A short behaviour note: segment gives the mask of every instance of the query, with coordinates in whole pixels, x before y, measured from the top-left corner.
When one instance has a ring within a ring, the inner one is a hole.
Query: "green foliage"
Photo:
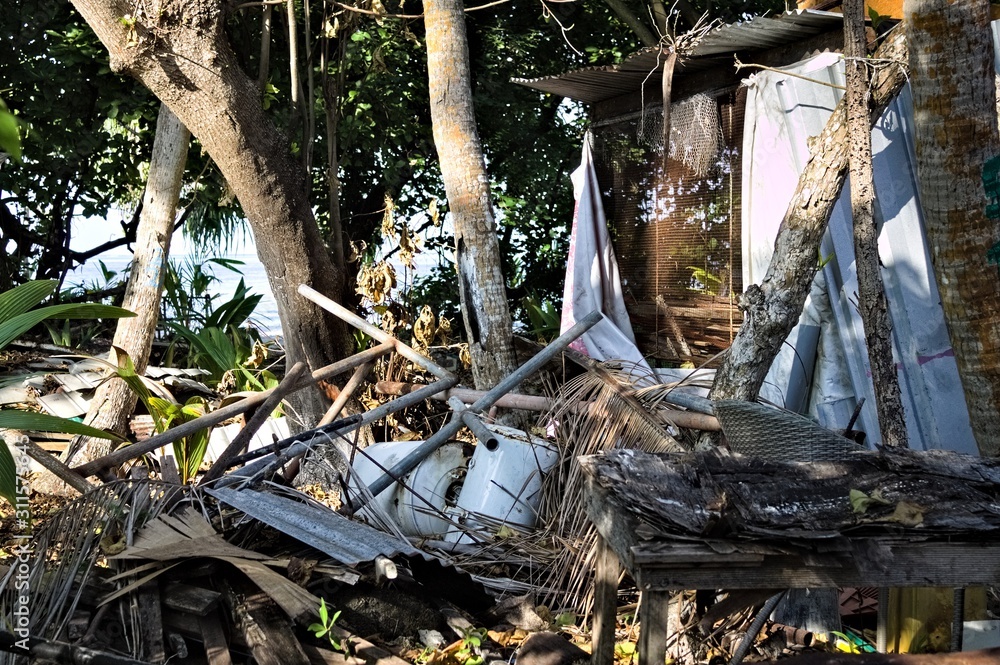
[[[19,117],[31,119],[22,129],[23,160],[18,168],[4,170],[0,184],[5,196],[0,214],[21,226],[23,233],[0,259],[0,289],[9,288],[29,278],[59,278],[74,257],[65,251],[72,218],[106,217],[113,207],[137,204],[144,184],[142,165],[148,161],[151,148],[151,129],[158,103],[144,88],[111,72],[103,46],[71,5],[58,0],[7,0],[0,15],[0,33],[8,36],[4,56],[0,61],[0,76],[10,110]]]
[[[331,645],[334,649],[343,653],[349,656],[349,646],[346,640],[337,640],[334,635],[333,630],[341,612],[338,610],[331,615],[328,608],[325,603],[325,599],[321,599],[321,604],[319,610],[319,614],[320,622],[311,624],[307,629],[318,638],[327,637]]]
[[[470,626],[463,630],[459,649],[455,654],[456,660],[466,665],[482,665],[485,661],[481,648],[487,634],[487,629],[483,627],[476,627]]]
[[[205,414],[207,407],[205,400],[199,397],[192,397],[183,405],[176,402],[169,392],[144,378],[136,372],[133,361],[123,349],[115,348],[117,359],[116,373],[133,391],[153,418],[154,426],[157,433],[161,433],[172,427],[191,421]],[[207,427],[174,442],[173,447],[182,482],[187,483],[196,476],[208,447],[211,432]],[[153,395],[154,390],[160,395]]]
[[[6,441],[0,436],[0,497],[4,498],[13,506],[17,506],[18,500],[18,485],[16,464]]]
[[[53,279],[29,282],[0,294],[0,350],[38,324],[49,319],[88,319],[132,317],[136,314],[122,308],[95,304],[73,304],[53,305],[32,310],[55,290],[56,283]]]
[[[76,421],[58,417],[43,413],[30,412],[13,409],[0,410],[0,428],[28,431],[57,432],[120,441],[124,441],[120,436],[88,426]]]
[[[57,283],[50,280],[28,282],[8,291],[0,293],[0,350],[42,321],[57,318],[115,318],[135,315],[129,311],[115,307],[88,304],[78,305],[58,305],[33,309],[54,292]],[[3,408],[0,412],[0,428],[31,431],[63,432],[121,441],[120,437],[73,421],[44,414]],[[14,467],[14,460],[7,446],[0,441],[0,495],[16,504],[16,477],[11,471]]]
[[[9,111],[5,103],[0,98],[0,152],[4,152],[10,155],[14,160],[19,162],[21,159],[21,143],[19,125],[17,117]]]
[[[523,299],[522,303],[531,323],[531,334],[538,338],[540,342],[547,343],[559,335],[561,322],[561,313],[552,302],[548,301],[541,302],[536,295],[533,294]]]

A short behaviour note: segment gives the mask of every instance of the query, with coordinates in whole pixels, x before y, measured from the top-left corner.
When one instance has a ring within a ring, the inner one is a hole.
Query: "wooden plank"
[[[595,563],[596,568],[594,594],[594,616],[592,628],[592,665],[614,665],[614,653],[618,583],[621,567],[617,556],[604,538],[599,535],[597,536]]]
[[[639,665],[661,665],[665,662],[667,637],[668,612],[671,595],[671,591],[656,589],[643,589],[642,594],[641,621],[638,645],[639,657]]]
[[[993,543],[912,543],[896,540],[870,543],[871,548],[860,547],[854,555],[846,554],[836,557],[841,567],[825,566],[815,567],[808,565],[802,556],[788,555],[765,556],[760,565],[755,567],[729,566],[718,560],[701,566],[693,557],[690,565],[680,567],[675,565],[659,566],[649,561],[632,568],[638,582],[645,587],[657,589],[683,588],[696,589],[726,588],[737,589],[772,588],[803,588],[860,586],[935,586],[950,587],[1000,584],[1000,545]],[[877,557],[869,557],[871,551],[881,552]]]
[[[163,619],[160,608],[160,597],[158,582],[154,580],[140,586],[136,593],[136,598],[138,607],[139,627],[142,637],[142,651],[143,659],[151,663],[163,663],[166,659],[166,651],[163,628]]]
[[[163,601],[165,606],[170,609],[197,616],[206,616],[218,607],[221,596],[219,592],[179,582],[167,585],[163,592]]]
[[[206,654],[206,658],[209,665],[232,665],[229,649],[217,611],[201,619],[200,624],[202,639]]]
[[[234,578],[220,580],[222,595],[234,625],[234,629],[242,635],[258,665],[308,665],[309,659],[296,639],[287,615],[272,599],[249,582]]]

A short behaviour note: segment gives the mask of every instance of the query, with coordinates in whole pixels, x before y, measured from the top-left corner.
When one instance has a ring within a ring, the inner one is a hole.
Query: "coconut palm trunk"
[[[465,20],[461,3],[454,0],[430,0],[424,3],[424,12],[433,134],[454,226],[460,295],[476,387],[480,389],[490,389],[515,369],[511,322],[501,268],[499,248],[484,157],[475,122]]]
[[[972,428],[982,453],[994,455],[1000,452],[1000,278],[995,267],[988,264],[987,253],[1000,239],[998,220],[987,212],[987,199],[983,181],[984,164],[1000,154],[990,26],[990,6],[988,0],[905,0],[904,23],[909,44],[910,81],[913,92],[916,159],[922,208],[941,300],[964,389]]]

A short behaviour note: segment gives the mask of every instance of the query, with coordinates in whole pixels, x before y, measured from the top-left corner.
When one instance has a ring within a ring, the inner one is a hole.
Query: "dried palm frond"
[[[537,584],[547,590],[547,601],[554,606],[569,606],[585,613],[590,587],[589,575],[596,535],[584,511],[584,478],[575,458],[614,448],[632,448],[653,452],[682,451],[686,449],[671,434],[670,409],[663,408],[658,399],[646,400],[657,395],[651,388],[654,380],[631,367],[618,369],[586,360],[588,372],[568,382],[558,393],[556,406],[548,417],[554,425],[561,453],[561,462],[545,480],[540,515],[547,537],[559,545],[558,554]]]
[[[2,582],[0,597],[0,616],[6,625],[26,629],[32,637],[55,639],[63,632],[86,593],[93,594],[94,586],[107,584],[107,580],[98,579],[101,569],[96,565],[100,559],[116,554],[132,544],[136,532],[151,520],[162,514],[168,514],[179,506],[193,506],[205,515],[207,510],[196,491],[189,487],[141,480],[123,480],[104,485],[68,504],[25,541],[21,558],[16,559]],[[133,657],[141,657],[139,640],[135,639],[138,618],[121,616],[121,640],[129,645]],[[25,595],[28,601],[27,625],[18,624],[19,612],[23,613]],[[0,665],[16,662],[14,654],[0,653]],[[104,590],[114,590],[114,585]]]

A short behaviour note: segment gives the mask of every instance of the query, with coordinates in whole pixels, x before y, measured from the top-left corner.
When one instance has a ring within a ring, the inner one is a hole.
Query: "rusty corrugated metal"
[[[716,65],[732,61],[732,55],[740,51],[772,48],[794,43],[836,28],[843,21],[840,13],[811,10],[796,10],[773,17],[755,17],[749,20],[721,26],[707,35],[692,52],[691,56],[679,64],[676,71],[678,75],[704,70]],[[588,103],[594,103],[639,91],[647,77],[651,77],[655,84],[659,85],[657,72],[661,67],[663,57],[657,47],[640,50],[618,65],[586,68],[553,76],[530,79],[514,79],[514,82],[545,92]]]

